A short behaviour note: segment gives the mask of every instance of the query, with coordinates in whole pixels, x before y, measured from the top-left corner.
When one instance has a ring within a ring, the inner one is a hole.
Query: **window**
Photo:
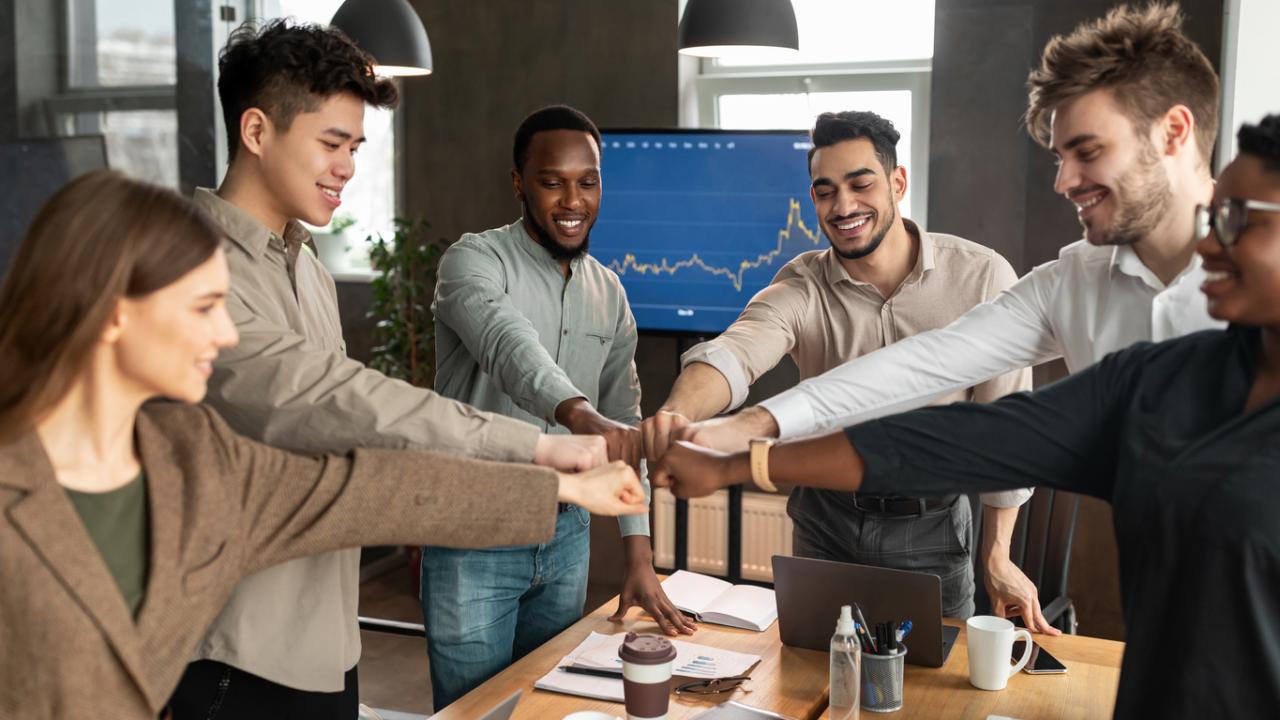
[[[67,0],[64,5],[63,30],[66,62],[57,84],[59,91],[43,99],[42,109],[50,135],[103,134],[110,166],[132,176],[176,188],[178,184],[178,124],[175,106],[176,58],[174,3],[170,0]]]
[[[322,248],[328,268],[337,275],[369,272],[368,249],[365,238],[379,234],[389,238],[394,231],[394,220],[397,211],[396,172],[396,111],[367,108],[364,119],[365,141],[356,157],[356,172],[343,191],[342,205],[336,212],[330,225],[324,228],[311,228],[318,236],[329,235],[335,226],[345,229],[341,238],[333,239],[347,250],[331,255]],[[288,17],[300,22],[328,24],[344,0],[268,0],[263,8],[266,17]],[[322,246],[331,240],[326,237],[317,237],[317,245]]]
[[[731,59],[702,59],[693,82],[698,125],[731,129],[810,129],[815,116],[824,111],[869,110],[890,119],[902,136],[897,147],[899,162],[908,170],[908,190],[901,205],[904,214],[927,226],[929,87],[933,39],[934,0],[899,0],[893,3],[853,3],[846,0],[793,0],[800,34],[800,53],[783,53],[768,50]]]

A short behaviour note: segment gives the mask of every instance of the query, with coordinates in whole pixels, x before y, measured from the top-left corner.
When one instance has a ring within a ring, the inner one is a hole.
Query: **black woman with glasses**
[[[1198,212],[1197,235],[1207,277],[1203,285],[1210,315],[1231,325],[1156,344],[1140,343],[1108,356],[1092,367],[1034,393],[1017,394],[988,405],[961,403],[887,417],[826,436],[776,444],[759,454],[724,454],[683,443],[673,446],[650,475],[654,486],[670,486],[679,498],[703,496],[725,486],[757,479],[836,490],[926,496],[1015,488],[1034,477],[1043,486],[1096,496],[1113,503],[1127,639],[1115,712],[1116,717],[1274,717],[1280,705],[1280,114],[1239,130],[1240,155],[1221,173],[1212,204]]]

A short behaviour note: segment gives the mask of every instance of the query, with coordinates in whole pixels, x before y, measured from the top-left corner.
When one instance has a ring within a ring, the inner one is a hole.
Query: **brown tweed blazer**
[[[556,473],[531,466],[467,460],[427,451],[359,450],[346,457],[306,457],[278,450],[238,436],[208,407],[167,403],[144,406],[136,422],[135,439],[146,476],[150,527],[149,573],[146,594],[136,619],[132,617],[115,582],[61,487],[38,436],[33,431],[0,448],[0,718],[29,720],[61,718],[154,718],[165,706],[202,634],[242,576],[295,557],[362,545],[404,544],[479,547],[545,542],[553,536],[556,517]]]

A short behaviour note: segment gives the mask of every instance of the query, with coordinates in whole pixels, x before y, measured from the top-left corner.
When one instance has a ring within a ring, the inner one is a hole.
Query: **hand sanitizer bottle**
[[[855,720],[859,719],[861,672],[861,647],[856,634],[856,627],[852,615],[851,606],[846,605],[841,607],[841,613],[830,645],[829,716],[832,720]]]

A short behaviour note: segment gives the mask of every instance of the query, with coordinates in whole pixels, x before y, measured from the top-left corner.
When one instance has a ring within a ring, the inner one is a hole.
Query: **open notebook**
[[[719,579],[686,571],[677,571],[661,584],[666,594],[677,608],[694,616],[698,621],[757,631],[765,631],[778,618],[774,590],[748,585],[735,585]]]

